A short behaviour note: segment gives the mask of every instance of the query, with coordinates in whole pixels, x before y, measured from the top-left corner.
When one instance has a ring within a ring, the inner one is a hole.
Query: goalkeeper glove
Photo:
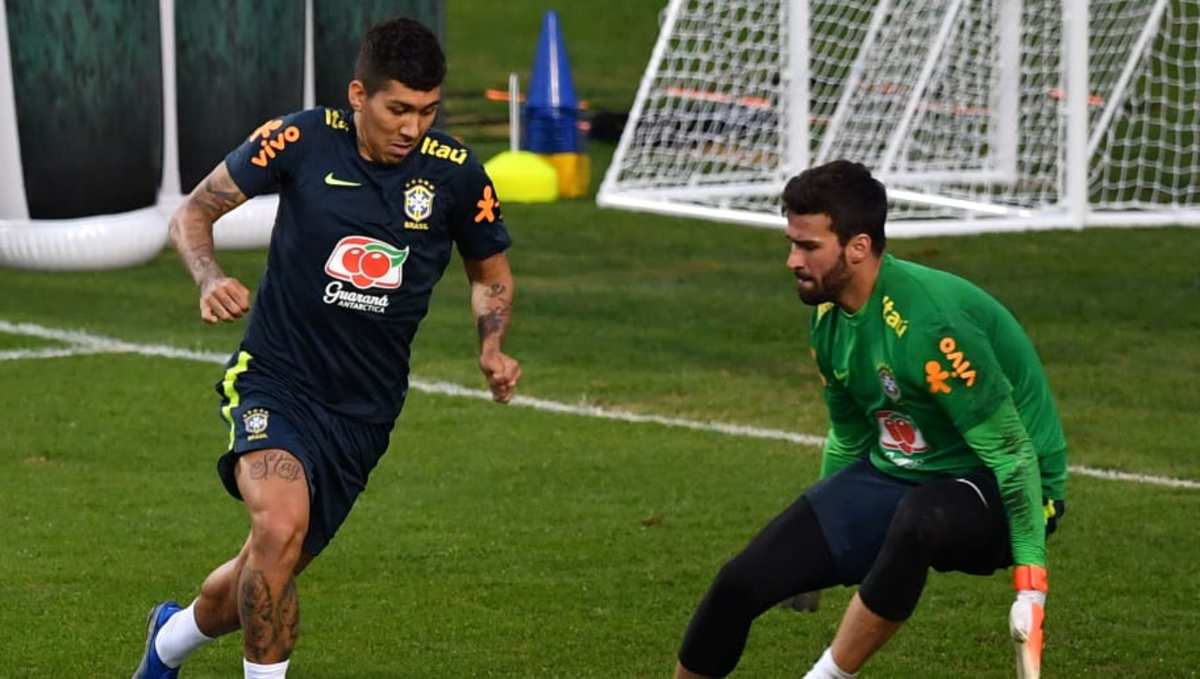
[[[1010,610],[1009,625],[1016,652],[1016,672],[1018,679],[1035,679],[1039,678],[1043,644],[1043,630],[1044,610],[1048,585],[1047,573],[1045,567],[1034,565],[1018,565],[1014,570],[1014,587],[1017,591],[1016,598]]]

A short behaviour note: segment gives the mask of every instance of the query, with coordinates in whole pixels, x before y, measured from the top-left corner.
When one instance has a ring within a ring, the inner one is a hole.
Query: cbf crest
[[[885,395],[893,401],[899,400],[901,394],[898,382],[895,377],[894,374],[888,366],[884,365],[879,367],[878,372],[882,389]]]
[[[248,440],[256,440],[268,437],[266,433],[269,422],[269,413],[266,409],[260,408],[253,408],[243,413],[243,421]]]
[[[405,229],[428,230],[428,225],[423,223],[432,213],[432,204],[435,196],[434,185],[425,179],[412,179],[407,182],[404,194],[404,210],[408,220],[405,224]]]

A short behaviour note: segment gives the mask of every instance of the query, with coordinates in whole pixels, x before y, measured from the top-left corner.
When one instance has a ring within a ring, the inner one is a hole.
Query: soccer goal
[[[865,163],[887,186],[891,203],[889,232],[899,236],[1063,227],[1200,224],[1200,0],[672,0],[661,16],[661,29],[620,143],[597,196],[598,205],[782,228],[778,197],[786,180],[803,169],[842,157]]]

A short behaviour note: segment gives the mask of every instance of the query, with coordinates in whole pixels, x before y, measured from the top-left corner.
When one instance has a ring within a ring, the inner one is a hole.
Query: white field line
[[[78,331],[50,328],[28,323],[16,323],[0,320],[0,333],[30,336],[72,344],[69,349],[20,350],[13,352],[0,352],[0,360],[13,360],[17,358],[42,358],[54,356],[69,356],[93,353],[126,353],[225,364],[228,354],[187,350],[169,346],[133,343]],[[818,448],[824,443],[824,437],[809,434],[712,421],[700,421],[606,408],[584,404],[575,405],[530,397],[518,396],[511,401],[512,406],[529,408],[542,411],[636,423],[645,423],[752,438],[784,441]],[[1200,490],[1200,481],[1133,473],[1075,465],[1068,468],[1073,473],[1094,478],[1160,486]],[[465,387],[452,383],[411,378],[409,387],[421,392],[491,401],[490,391]]]
[[[106,350],[74,346],[62,348],[23,349],[0,351],[0,361],[67,357],[100,353],[110,353]]]

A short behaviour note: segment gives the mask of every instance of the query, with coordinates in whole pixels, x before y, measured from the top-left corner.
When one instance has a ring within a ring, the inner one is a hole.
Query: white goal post
[[[1200,225],[1200,0],[671,0],[661,17],[661,30],[617,149],[597,196],[598,205],[770,227],[783,227],[778,197],[787,179],[805,168],[840,158],[863,162],[888,186],[890,236],[1095,226]]]

